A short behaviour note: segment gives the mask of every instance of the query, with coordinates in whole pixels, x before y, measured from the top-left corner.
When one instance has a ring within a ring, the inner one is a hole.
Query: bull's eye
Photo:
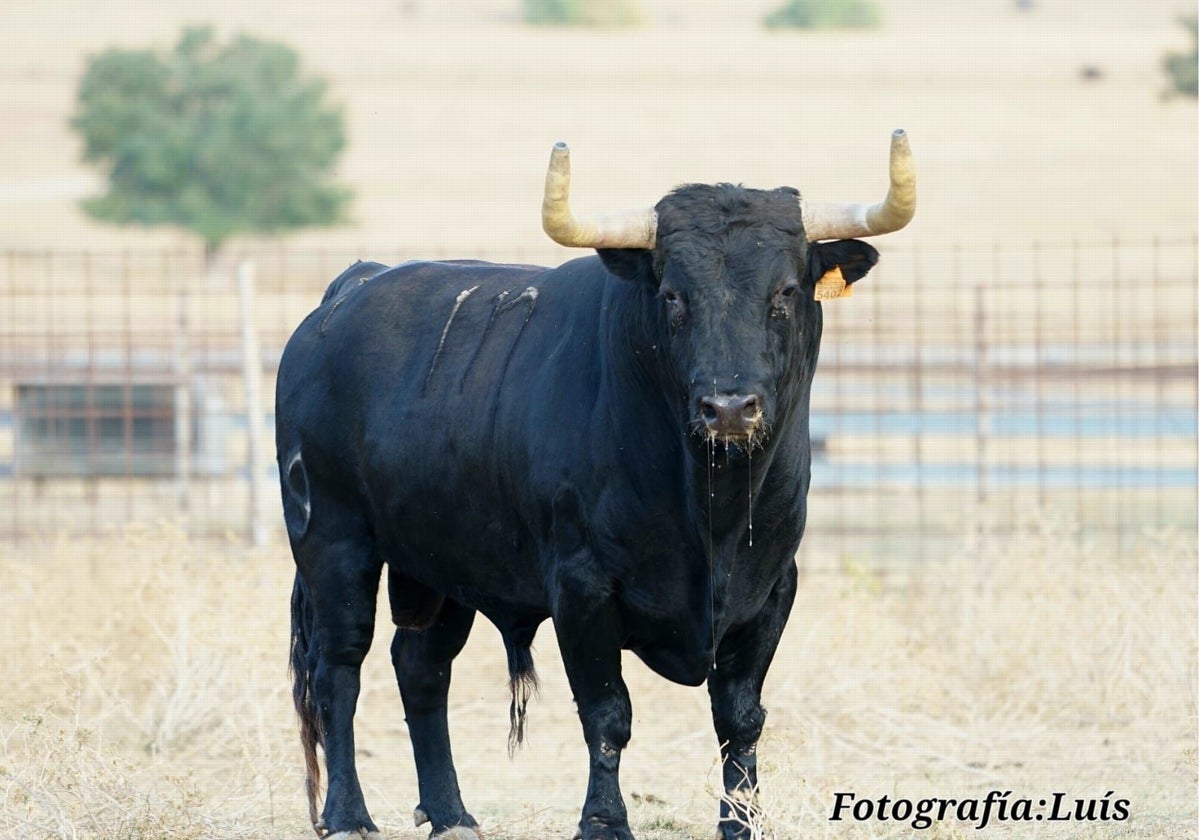
[[[772,301],[771,313],[773,317],[786,318],[790,317],[799,288],[798,284],[794,282],[789,282],[774,293]]]
[[[680,326],[684,320],[686,308],[682,296],[673,289],[665,288],[660,293],[666,307],[667,318],[672,328],[676,328]]]

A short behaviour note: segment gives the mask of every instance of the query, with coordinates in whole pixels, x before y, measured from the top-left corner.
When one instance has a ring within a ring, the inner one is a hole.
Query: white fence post
[[[174,388],[174,465],[176,508],[182,526],[187,533],[191,533],[191,495],[193,438],[192,433],[193,408],[192,395],[192,365],[189,335],[189,314],[190,304],[186,278],[180,280],[176,295],[176,329],[174,335],[173,360]]]
[[[249,487],[248,522],[253,545],[262,547],[268,540],[268,528],[264,516],[265,491],[263,454],[266,441],[264,414],[262,404],[262,360],[255,318],[255,277],[254,264],[248,260],[239,264],[237,273],[239,290],[241,315],[243,377],[245,392],[247,438],[247,467]]]

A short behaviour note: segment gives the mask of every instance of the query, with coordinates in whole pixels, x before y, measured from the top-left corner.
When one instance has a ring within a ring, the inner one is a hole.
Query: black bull
[[[766,717],[759,696],[796,592],[795,554],[804,529],[810,476],[809,399],[823,323],[813,284],[835,265],[853,283],[876,263],[876,249],[857,240],[806,243],[794,190],[759,191],[720,185],[682,187],[659,202],[657,241],[652,249],[612,249],[553,268],[462,262],[353,265],[287,343],[277,378],[277,443],[287,527],[297,567],[292,603],[295,694],[309,770],[310,813],[319,834],[355,836],[375,831],[356,775],[353,723],[361,663],[371,643],[377,587],[385,565],[395,635],[391,650],[420,782],[416,817],[447,837],[475,837],[476,822],[462,802],[450,751],[446,707],[452,660],[462,649],[477,611],[494,623],[505,640],[513,691],[511,736],[519,740],[533,675],[530,645],[542,620],[552,619],[588,748],[591,771],[579,829],[585,840],[631,840],[618,780],[619,758],[630,737],[631,706],[621,674],[621,649],[633,650],[652,670],[677,683],[708,686],[726,790],[719,826],[725,838],[746,838],[757,783],[755,749]],[[317,743],[324,747],[329,787],[322,815],[317,817]]]

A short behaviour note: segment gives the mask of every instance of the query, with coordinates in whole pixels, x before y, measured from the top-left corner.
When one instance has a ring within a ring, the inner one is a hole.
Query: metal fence
[[[1114,241],[886,248],[880,265],[850,298],[830,302],[812,406],[815,461],[806,552],[894,560],[955,552],[980,528],[995,536],[1034,520],[1052,520],[1102,539],[1123,541],[1159,529],[1195,529],[1197,495],[1197,241]],[[256,505],[269,523],[279,522],[269,434],[257,435],[260,421],[269,429],[275,366],[290,331],[315,306],[329,280],[359,256],[387,262],[465,254],[335,253],[275,249],[240,255],[229,264],[252,263],[256,282],[238,284],[233,268],[208,271],[199,252],[166,250],[111,253],[0,252],[0,536],[19,539],[73,533],[108,533],[167,517],[197,535],[250,532]],[[552,264],[563,252],[473,255],[485,259]],[[266,501],[256,497],[254,477],[267,485]]]

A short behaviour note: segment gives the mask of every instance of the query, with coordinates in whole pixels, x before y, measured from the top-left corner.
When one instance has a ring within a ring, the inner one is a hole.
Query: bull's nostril
[[[700,410],[702,418],[707,425],[712,426],[716,425],[719,419],[718,410],[715,404],[707,399],[701,401]]]
[[[759,406],[757,397],[753,396],[748,396],[745,400],[742,410],[742,416],[744,420],[752,422],[757,420],[759,412]]]

